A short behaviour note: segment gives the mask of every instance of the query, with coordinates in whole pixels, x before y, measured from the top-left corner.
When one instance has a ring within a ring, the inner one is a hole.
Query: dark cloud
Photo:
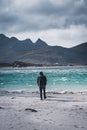
[[[17,0],[15,3],[10,0],[4,1],[6,0],[0,0],[0,6],[1,10],[0,15],[1,20],[0,21],[0,27],[1,29],[2,25],[6,26],[6,30],[8,27],[8,31],[11,24],[15,30],[19,28],[19,32],[21,30],[39,30],[53,28],[65,28],[70,26],[71,25],[76,25],[85,24],[83,25],[87,26],[87,6],[87,1],[85,0],[66,0],[66,2],[63,0],[63,3],[59,4],[58,5],[58,1],[54,1],[56,3],[52,3],[54,2],[49,0],[43,0],[41,1],[37,0],[38,2],[39,3],[35,5],[37,6],[32,7],[34,6],[31,7],[25,4],[24,8],[20,1],[20,3],[18,7],[17,4]],[[29,1],[27,0],[28,3],[26,4],[29,4]]]
[[[68,29],[72,26],[83,26],[87,27],[87,0],[31,0],[33,1],[25,0],[0,0],[0,33],[5,33],[3,32],[10,33],[8,32],[16,34],[17,33],[27,32],[34,31],[43,31],[51,29]]]

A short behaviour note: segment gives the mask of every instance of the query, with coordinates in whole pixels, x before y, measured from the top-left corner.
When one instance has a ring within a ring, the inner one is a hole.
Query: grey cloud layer
[[[2,31],[4,30],[16,32],[25,31],[40,30],[44,30],[58,28],[67,28],[71,25],[82,25],[87,26],[87,0],[62,0],[62,2],[59,0],[60,2],[60,4],[58,4],[58,0],[32,0],[30,4],[30,1],[28,0],[0,0],[0,30]]]

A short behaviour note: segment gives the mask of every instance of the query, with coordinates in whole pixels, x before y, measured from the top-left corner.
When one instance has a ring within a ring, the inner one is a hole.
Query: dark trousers
[[[44,96],[44,99],[46,99],[46,91],[45,87],[41,87],[41,85],[39,89],[40,89],[40,99],[43,100],[43,99],[42,92]]]

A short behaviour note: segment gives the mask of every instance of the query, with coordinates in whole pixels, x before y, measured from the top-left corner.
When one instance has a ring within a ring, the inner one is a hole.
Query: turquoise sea
[[[87,90],[87,66],[56,66],[58,67],[52,66],[54,67],[35,67],[11,68],[0,68],[0,91],[15,91],[19,90],[24,91],[22,90],[32,91],[36,91],[38,90],[37,81],[37,76],[38,76],[40,71],[43,71],[47,78],[47,91],[73,91],[78,90],[76,91],[83,90]]]

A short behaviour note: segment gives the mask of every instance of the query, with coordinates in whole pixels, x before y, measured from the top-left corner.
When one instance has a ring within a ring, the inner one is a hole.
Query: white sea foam
[[[11,90],[13,91],[9,90],[11,91],[2,90],[4,91],[0,90],[0,96],[16,96],[20,97],[20,96],[24,97],[28,96],[26,97],[31,97],[29,96],[33,97],[37,96],[35,97],[39,96],[39,91],[37,90],[38,91],[34,91],[30,90],[32,91],[26,90]],[[83,95],[81,94],[85,95],[86,94],[87,96],[87,90],[83,90],[85,91],[47,91],[46,94],[47,92],[47,96],[51,94],[53,95],[62,94],[66,95],[67,94],[79,94]]]
[[[65,77],[63,77],[59,80],[66,81],[67,81],[67,78]]]

